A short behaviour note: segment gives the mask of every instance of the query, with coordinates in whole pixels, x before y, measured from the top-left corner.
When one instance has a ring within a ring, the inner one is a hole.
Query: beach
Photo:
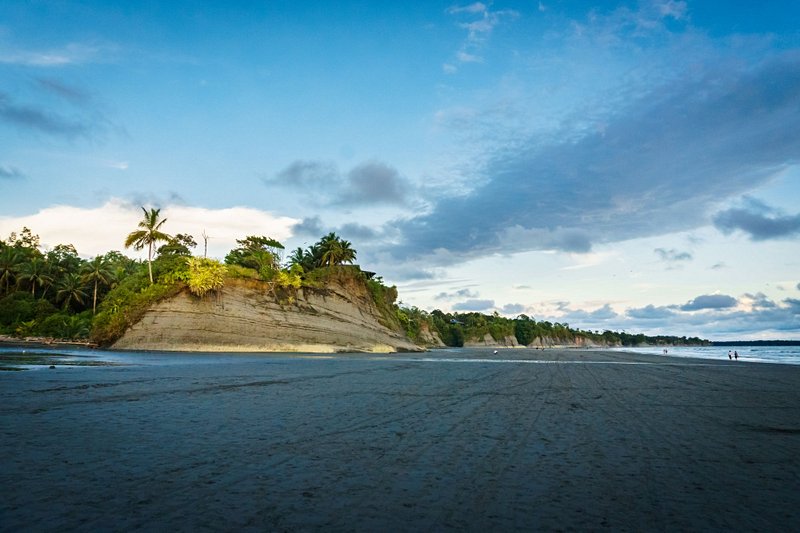
[[[800,524],[800,366],[686,359],[596,350],[465,349],[394,355],[125,355],[112,366],[62,367],[0,373],[0,530],[38,530],[333,530],[373,531],[500,530],[793,530]]]

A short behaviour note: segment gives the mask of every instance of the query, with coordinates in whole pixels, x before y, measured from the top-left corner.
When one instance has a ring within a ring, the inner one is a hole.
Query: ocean
[[[738,352],[740,361],[789,364],[800,365],[800,346],[763,346],[745,345],[743,346],[712,346],[666,347],[668,353],[663,354],[665,347],[632,347],[612,348],[616,351],[620,351],[653,354],[668,357],[684,358],[689,357],[720,360],[728,360],[728,350]]]
[[[27,368],[47,368],[51,364],[71,366],[97,366],[138,364],[153,365],[194,364],[231,361],[231,357],[238,361],[262,361],[266,358],[290,357],[295,359],[304,357],[304,354],[289,354],[267,353],[260,354],[139,352],[111,351],[102,349],[4,346],[0,344],[0,367],[19,366]],[[664,347],[639,347],[601,348],[599,350],[653,354],[669,359],[682,358],[695,358],[719,360],[728,360],[728,350],[739,352],[739,362],[775,363],[800,365],[800,346],[744,346],[675,347],[667,347],[668,353],[664,354]],[[448,348],[417,354],[398,354],[370,356],[381,359],[398,359],[446,362],[495,362],[499,363],[540,362],[537,350],[501,349],[502,355],[491,355],[491,348],[479,349],[477,353],[482,359],[476,358],[476,350],[466,352],[460,348]],[[344,357],[348,355],[316,354],[314,359]],[[371,357],[365,353],[359,357]],[[574,349],[578,353],[584,349]]]

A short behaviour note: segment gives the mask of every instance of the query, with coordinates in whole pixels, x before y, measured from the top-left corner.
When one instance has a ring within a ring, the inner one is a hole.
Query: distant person
[[[738,362],[738,351],[734,351],[734,357]]]
[[[728,354],[729,360],[732,360],[732,353],[729,349]]]

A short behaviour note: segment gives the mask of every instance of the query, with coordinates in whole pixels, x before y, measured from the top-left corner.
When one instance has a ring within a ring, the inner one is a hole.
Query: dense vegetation
[[[571,328],[570,324],[537,320],[522,314],[513,319],[501,316],[497,313],[488,315],[476,312],[460,313],[445,313],[437,309],[429,313],[413,306],[412,308],[398,308],[397,313],[410,338],[418,341],[424,329],[437,333],[446,346],[459,347],[470,341],[482,342],[487,334],[495,341],[501,343],[514,340],[521,345],[569,345],[590,342],[597,345],[614,346],[667,345],[671,346],[692,345],[708,345],[708,341],[696,337],[654,336],[621,332],[605,331],[601,333]]]
[[[75,340],[90,340],[102,345],[112,344],[155,303],[187,289],[199,298],[220,289],[228,279],[243,279],[262,284],[278,301],[292,303],[299,288],[306,287],[322,290],[334,281],[344,287],[360,287],[365,290],[378,310],[385,326],[408,334],[411,339],[423,344],[435,333],[448,346],[463,346],[465,342],[481,340],[487,335],[499,342],[514,338],[520,344],[570,344],[579,339],[610,345],[669,344],[703,344],[702,339],[681,337],[651,337],[606,331],[602,333],[577,330],[566,324],[537,321],[524,315],[511,319],[496,314],[427,312],[397,305],[397,288],[384,285],[381,278],[352,264],[358,256],[351,243],[330,232],[307,249],[297,248],[284,260],[284,246],[273,238],[251,235],[239,240],[222,262],[204,257],[192,257],[192,250],[197,244],[191,235],[165,233],[159,209],[143,209],[144,217],[124,241],[125,246],[148,251],[147,261],[136,261],[115,250],[89,259],[81,258],[72,245],[59,245],[48,251],[41,251],[39,237],[27,228],[0,241],[0,334],[22,337],[41,337]]]

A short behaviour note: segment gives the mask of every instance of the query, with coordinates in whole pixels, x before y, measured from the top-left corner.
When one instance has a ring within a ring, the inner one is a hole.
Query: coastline
[[[17,338],[4,335],[0,335],[0,346],[19,347],[54,348],[84,348],[97,349],[98,345],[90,341],[76,341],[64,339],[59,339],[43,337],[33,337]]]

